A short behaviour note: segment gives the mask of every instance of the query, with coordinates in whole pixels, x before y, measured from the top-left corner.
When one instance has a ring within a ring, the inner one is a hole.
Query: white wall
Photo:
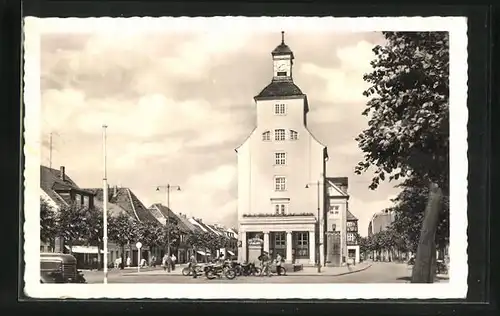
[[[314,139],[303,123],[304,98],[273,101],[257,101],[257,127],[252,134],[242,146],[237,149],[238,153],[238,209],[239,219],[244,214],[273,213],[274,211],[270,198],[291,198],[287,213],[317,213],[317,189],[314,185],[307,189],[306,184],[320,180],[323,176],[323,152],[324,146]],[[285,176],[287,180],[287,190],[283,192],[275,192],[274,187],[274,176]],[[275,154],[278,151],[286,152],[287,162],[285,166],[275,165]],[[287,108],[287,115],[274,115],[274,107],[275,103],[285,103]],[[285,141],[274,141],[274,129],[284,128],[287,134]],[[262,141],[262,132],[271,131],[271,141]],[[298,132],[298,140],[290,140],[289,130],[294,130]],[[320,190],[320,205],[323,205],[323,190]]]

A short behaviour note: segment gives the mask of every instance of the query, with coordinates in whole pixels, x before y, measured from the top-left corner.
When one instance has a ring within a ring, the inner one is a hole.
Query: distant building
[[[66,172],[65,166],[61,166],[60,169],[54,169],[44,166],[40,166],[40,176],[41,198],[44,201],[51,207],[54,212],[60,212],[69,207],[75,206],[87,207],[90,209],[100,205],[95,200],[93,192],[79,187],[69,176]],[[97,245],[80,244],[76,243],[70,248],[66,241],[61,237],[57,237],[49,243],[41,242],[40,247],[40,252],[49,252],[72,253],[77,259],[78,268],[85,268],[91,265],[94,259],[98,257],[98,253],[103,254],[103,249],[99,250]]]
[[[148,221],[153,222],[157,221],[148,209],[133,192],[130,188],[115,186],[108,188],[108,211],[114,212],[127,214],[130,218],[141,222]],[[132,266],[137,266],[138,262],[138,251],[134,242],[125,248],[124,259],[130,257]],[[108,262],[112,262],[117,258],[121,258],[121,251],[120,247],[114,246],[112,250],[109,246],[113,243],[109,243],[108,246],[110,253]],[[97,201],[102,205],[104,198],[102,188],[88,188],[86,190],[94,193],[95,199]],[[151,256],[151,250],[156,251],[153,249],[149,249],[149,245],[144,245],[141,249],[141,259],[144,258],[148,263]]]
[[[179,216],[170,209],[160,203],[156,203],[150,206],[149,210],[154,217],[163,225],[165,225],[169,222],[175,226],[179,231],[179,239],[176,243],[172,245],[171,250],[171,254],[175,254],[178,263],[186,263],[190,256],[190,247],[186,244],[187,236],[190,232],[190,228],[181,220]],[[154,255],[158,258],[162,258],[165,253],[165,249],[158,248]]]
[[[387,229],[395,219],[395,215],[393,212],[389,212],[384,210],[384,211],[379,212],[374,214],[371,219],[368,226],[368,236],[371,236],[377,233]]]

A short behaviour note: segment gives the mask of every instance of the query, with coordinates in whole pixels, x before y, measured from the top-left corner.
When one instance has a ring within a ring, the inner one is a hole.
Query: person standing
[[[162,259],[162,266],[164,271],[168,270],[167,269],[167,265],[168,263],[167,260],[168,256],[169,255],[165,254]]]
[[[197,273],[196,269],[197,263],[196,258],[193,254],[190,258],[189,265],[189,267],[193,276],[193,278],[197,278]]]
[[[130,267],[131,263],[131,258],[128,256],[126,260],[126,263],[127,267]]]
[[[171,256],[172,266],[172,270],[175,270],[175,266],[177,259],[175,255],[173,253]]]

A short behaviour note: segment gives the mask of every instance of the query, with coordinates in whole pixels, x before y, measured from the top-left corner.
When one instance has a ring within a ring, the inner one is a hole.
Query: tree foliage
[[[413,249],[418,239],[417,257],[413,272],[412,282],[432,282],[429,278],[434,260],[434,239],[446,240],[449,212],[440,212],[444,207],[442,197],[447,197],[449,192],[449,40],[447,32],[384,32],[385,45],[377,45],[373,50],[376,58],[370,63],[373,69],[371,73],[365,74],[363,78],[370,86],[363,94],[370,99],[362,114],[369,117],[368,127],[356,139],[360,148],[364,153],[364,158],[355,168],[356,173],[361,174],[371,167],[375,168],[370,188],[375,190],[382,181],[404,178],[403,190],[396,200],[394,209],[397,219],[391,231],[397,236],[407,235],[399,243]],[[378,241],[385,243],[394,241],[386,237]]]
[[[139,231],[138,227],[139,223],[131,218],[129,215],[121,213],[115,217],[110,217],[108,221],[108,238],[120,246],[123,247],[128,244],[132,244],[137,238],[138,231]]]
[[[76,201],[69,206],[61,208],[57,213],[56,221],[57,235],[62,237],[71,245],[77,242],[87,242],[91,235],[90,231],[94,228],[93,225],[95,224],[92,219],[92,209],[85,205],[79,205]]]
[[[40,238],[42,242],[52,243],[57,235],[57,216],[55,211],[44,199],[40,198]]]
[[[369,116],[369,127],[357,137],[358,145],[365,154],[363,161],[358,163],[355,171],[359,174],[374,166],[376,170],[370,188],[375,189],[386,177],[391,180],[410,175],[436,183],[446,192],[448,187],[449,143],[449,65],[448,32],[384,32],[386,46],[376,46],[373,50],[376,56],[371,63],[374,71],[364,75],[364,80],[371,85],[363,94],[370,98],[362,115]]]

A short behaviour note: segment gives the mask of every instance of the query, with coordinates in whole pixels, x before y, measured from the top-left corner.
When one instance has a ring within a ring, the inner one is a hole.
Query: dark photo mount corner
[[[0,1],[1,57],[3,114],[2,135],[6,144],[3,167],[10,184],[5,194],[9,205],[4,205],[10,223],[1,230],[5,241],[19,240],[19,245],[8,241],[4,244],[17,250],[18,256],[13,255],[14,251],[5,249],[2,272],[2,304],[8,310],[38,311],[42,307],[47,312],[65,313],[80,309],[83,303],[88,311],[107,313],[114,311],[150,312],[155,311],[188,314],[215,311],[230,315],[239,314],[291,314],[318,315],[335,313],[400,315],[447,314],[468,313],[482,315],[498,313],[496,293],[490,291],[499,273],[490,267],[498,266],[496,252],[489,240],[495,240],[497,232],[489,227],[497,223],[498,215],[494,212],[490,213],[490,185],[496,183],[491,178],[490,166],[495,167],[490,161],[491,137],[499,134],[490,130],[495,108],[492,104],[498,105],[498,62],[496,56],[491,54],[492,41],[495,40],[494,52],[498,53],[500,36],[490,28],[493,21],[498,27],[500,19],[498,11],[494,15],[489,6],[424,7],[370,6],[358,7],[336,6],[325,4],[258,4],[229,2],[216,4],[198,3],[190,7],[179,3],[145,2],[98,1],[31,1],[26,3],[23,14],[42,17],[57,16],[143,16],[250,15],[307,15],[312,16],[327,15],[344,16],[447,15],[468,16],[469,60],[468,71],[469,145],[468,226],[469,290],[467,304],[454,301],[434,303],[409,301],[402,304],[385,301],[366,300],[361,303],[357,301],[317,302],[313,304],[301,302],[248,302],[243,308],[234,302],[199,303],[166,301],[116,303],[109,301],[63,304],[54,301],[41,303],[26,301],[18,304],[17,299],[23,297],[22,284],[22,214],[19,201],[21,195],[22,155],[20,128],[21,114],[19,110],[21,82],[20,64],[21,16],[20,6],[14,1]],[[13,182],[19,185],[14,189]]]

